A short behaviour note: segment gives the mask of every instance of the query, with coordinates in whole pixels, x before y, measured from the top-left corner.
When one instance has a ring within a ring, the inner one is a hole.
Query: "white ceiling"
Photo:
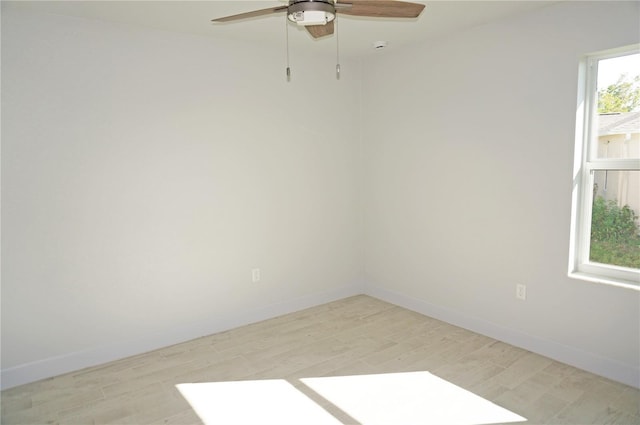
[[[284,13],[222,24],[209,22],[214,18],[286,4],[285,1],[262,0],[258,1],[85,1],[23,1],[12,2],[2,1],[2,7],[28,8],[45,12],[178,32],[248,41],[257,44],[265,43],[271,47],[280,45],[284,50],[286,41]],[[383,40],[388,42],[387,51],[418,41],[442,37],[495,20],[506,18],[559,2],[542,0],[528,1],[484,1],[480,0],[464,1],[415,1],[427,4],[426,8],[418,19],[377,19],[343,16],[338,21],[339,42],[341,55],[382,54],[371,46],[376,41]],[[290,48],[293,54],[299,49],[325,52],[335,54],[336,35],[315,40],[303,30],[289,23]]]

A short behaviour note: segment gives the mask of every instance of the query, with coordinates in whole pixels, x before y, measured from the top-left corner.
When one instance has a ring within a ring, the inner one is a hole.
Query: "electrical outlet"
[[[254,269],[252,269],[252,282],[255,283],[260,281],[261,276],[260,269],[258,268]]]
[[[521,284],[517,284],[516,287],[516,298],[520,299],[521,300],[526,300],[526,285]]]

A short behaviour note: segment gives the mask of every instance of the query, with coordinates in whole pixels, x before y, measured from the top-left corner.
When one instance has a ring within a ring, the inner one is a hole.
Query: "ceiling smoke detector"
[[[386,41],[376,41],[374,42],[373,43],[373,48],[376,50],[381,50],[387,47],[388,46],[388,42]]]

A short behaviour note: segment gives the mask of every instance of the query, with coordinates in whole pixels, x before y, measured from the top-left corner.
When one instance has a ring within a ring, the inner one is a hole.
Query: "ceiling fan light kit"
[[[303,0],[292,3],[288,8],[288,19],[293,22],[301,26],[320,25],[325,25],[335,19],[335,7],[333,3],[329,1],[309,1]]]

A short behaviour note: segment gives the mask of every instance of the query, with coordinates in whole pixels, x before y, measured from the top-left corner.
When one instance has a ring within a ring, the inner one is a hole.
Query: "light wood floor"
[[[300,378],[419,371],[426,371],[526,418],[528,423],[599,424],[640,424],[640,394],[638,390],[489,338],[366,296],[357,296],[118,361],[7,390],[1,393],[2,424],[203,424],[174,385],[184,383],[277,379],[285,379],[324,408],[343,423],[357,423],[353,418],[302,383]]]

